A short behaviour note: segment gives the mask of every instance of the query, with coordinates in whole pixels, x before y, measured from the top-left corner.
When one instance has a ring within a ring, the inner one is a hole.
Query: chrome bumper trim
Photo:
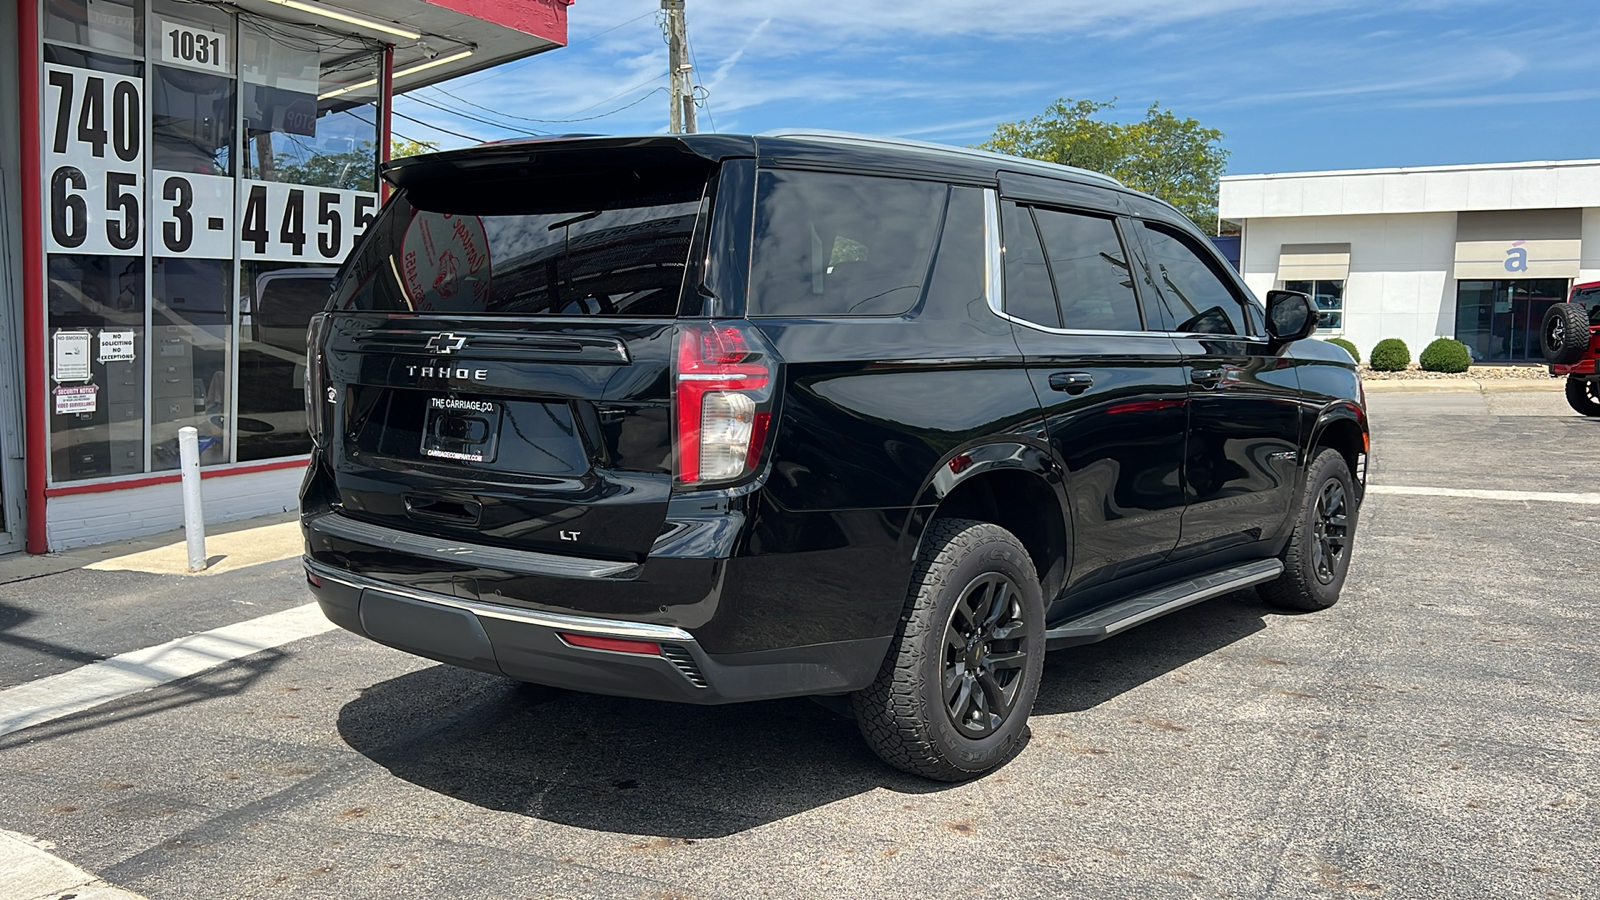
[[[519,551],[416,534],[356,520],[335,512],[321,515],[306,522],[308,528],[334,537],[411,554],[456,565],[468,565],[522,574],[572,578],[625,580],[637,577],[641,567],[635,563],[580,558],[530,551]]]
[[[540,626],[556,630],[638,640],[694,643],[694,637],[685,630],[672,626],[552,613],[447,596],[391,583],[330,568],[307,558],[302,558],[306,569],[317,577],[357,589],[374,589],[420,602],[464,610],[480,616]]]

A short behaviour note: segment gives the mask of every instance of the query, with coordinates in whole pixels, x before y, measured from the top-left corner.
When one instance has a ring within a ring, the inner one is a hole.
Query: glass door
[[[1516,279],[1512,280],[1463,280],[1458,283],[1456,310],[1456,339],[1466,344],[1475,362],[1520,362],[1541,360],[1538,329],[1549,307],[1566,299],[1570,281],[1566,279]]]

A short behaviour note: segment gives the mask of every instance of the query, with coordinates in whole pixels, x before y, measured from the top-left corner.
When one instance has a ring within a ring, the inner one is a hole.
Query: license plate
[[[423,432],[421,452],[428,457],[478,463],[493,462],[496,456],[501,410],[498,404],[492,401],[434,397],[429,399]]]

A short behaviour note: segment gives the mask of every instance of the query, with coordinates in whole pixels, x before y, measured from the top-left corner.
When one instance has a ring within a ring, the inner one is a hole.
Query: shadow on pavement
[[[1034,708],[1035,716],[1087,711],[1143,684],[1265,629],[1267,616],[1290,614],[1267,606],[1252,588],[1209,600],[1142,625],[1104,642],[1056,651],[1048,657],[1040,693]]]
[[[881,787],[903,793],[931,793],[950,787],[890,770],[864,745],[853,723],[805,699],[704,707],[581,694],[516,683],[448,666],[435,666],[377,684],[342,709],[338,728],[346,743],[404,780],[477,806],[593,830],[681,839],[724,837]],[[1055,654],[1047,668],[1035,716],[1083,711],[1263,628],[1266,609],[1251,591],[1217,599],[1140,628],[1137,636]]]
[[[98,654],[38,639],[27,637],[9,632],[13,629],[37,617],[36,613],[0,601],[0,646],[7,646],[81,664],[96,662],[102,658]]]

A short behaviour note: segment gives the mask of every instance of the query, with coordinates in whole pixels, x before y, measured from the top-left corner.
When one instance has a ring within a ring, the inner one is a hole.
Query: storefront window
[[[1345,282],[1341,280],[1316,280],[1312,281],[1286,281],[1283,289],[1304,293],[1311,297],[1319,311],[1318,332],[1342,332],[1343,297]]]
[[[1516,279],[1512,280],[1463,280],[1458,283],[1455,338],[1467,345],[1473,360],[1481,362],[1513,362],[1541,359],[1539,329],[1544,315],[1551,305],[1565,301],[1569,285],[1567,279]]]
[[[229,461],[230,400],[229,363],[232,328],[232,261],[156,258],[153,269],[151,348],[151,453],[153,470],[178,468],[177,431],[184,426],[195,426],[199,435],[200,458],[203,465]]]
[[[304,409],[304,388],[307,328],[311,317],[326,306],[338,268],[329,266],[307,266],[297,263],[245,262],[241,269],[241,296],[239,378],[238,460],[246,461],[309,453],[311,448]]]
[[[143,4],[137,0],[122,2],[115,0],[53,0],[45,4],[45,39],[104,51],[120,55],[137,57],[142,42]]]
[[[52,360],[49,407],[52,441],[52,466],[57,482],[143,472],[145,458],[143,436],[145,392],[143,354],[146,291],[143,258],[105,255],[51,255],[47,267],[47,322]]]
[[[46,244],[49,290],[51,480],[61,482],[176,469],[178,433],[186,425],[198,429],[203,466],[301,455],[311,450],[302,412],[306,325],[326,301],[335,272],[376,213],[378,43],[297,26],[217,5],[169,0],[52,0],[47,4],[44,93]]]
[[[378,55],[357,42],[347,47],[330,46],[326,36],[284,26],[265,26],[248,20],[242,23],[246,178],[257,180],[370,192],[375,190]]]

